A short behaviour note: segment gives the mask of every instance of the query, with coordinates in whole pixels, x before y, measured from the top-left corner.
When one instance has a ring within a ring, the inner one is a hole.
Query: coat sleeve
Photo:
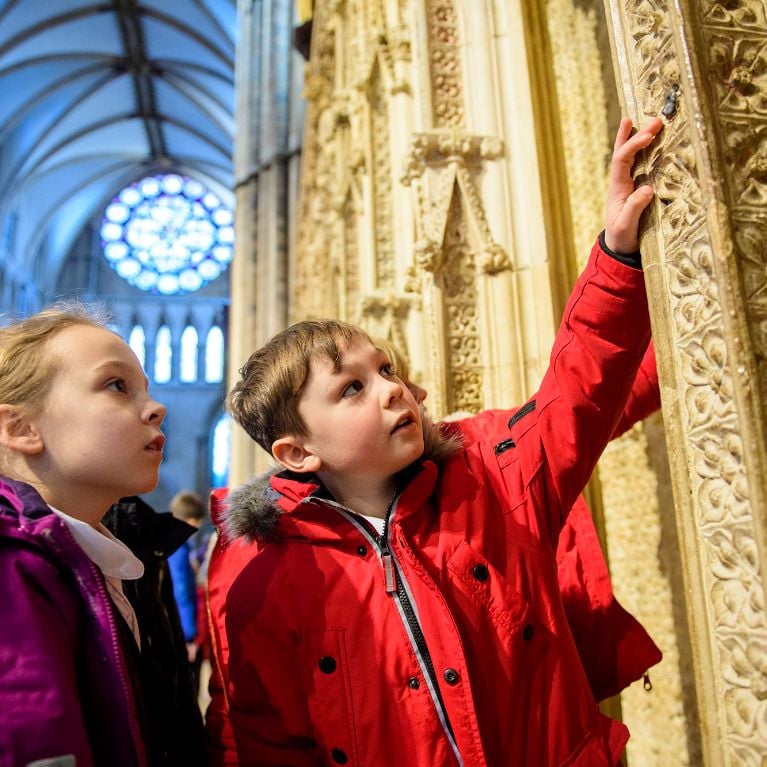
[[[0,767],[13,767],[48,758],[70,755],[75,756],[77,767],[92,767],[93,761],[78,695],[76,657],[78,645],[78,605],[70,587],[55,566],[39,553],[9,545],[4,540],[0,546],[0,706],[3,722],[0,732]]]
[[[568,512],[588,480],[605,446],[615,431],[650,338],[649,314],[642,270],[622,263],[604,252],[597,241],[586,268],[579,278],[567,303],[551,354],[550,363],[537,394],[511,418],[509,443],[513,448],[506,457],[498,457],[502,470],[514,462],[520,480],[532,496],[533,506],[554,544]]]
[[[276,582],[275,546],[266,546],[250,563],[232,585],[227,598],[226,630],[229,642],[229,668],[230,716],[241,767],[318,767],[322,764],[313,735],[304,691],[299,674],[300,664],[297,651],[299,638],[288,627],[292,624],[289,606],[291,587]]]
[[[612,436],[613,440],[624,433],[636,423],[645,419],[660,408],[660,393],[654,346],[651,340],[642,360],[627,401],[617,427]]]

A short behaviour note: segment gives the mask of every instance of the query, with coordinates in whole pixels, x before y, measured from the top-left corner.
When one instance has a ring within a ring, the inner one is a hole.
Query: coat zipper
[[[396,492],[386,511],[382,534],[376,537],[380,550],[387,593],[396,595],[416,646],[418,653],[421,657],[429,679],[435,705],[459,764],[463,765],[455,737],[441,693],[433,663],[423,632],[404,583],[404,579],[399,575],[397,565],[389,546],[389,521],[396,504],[399,494]]]
[[[333,500],[309,498],[303,500],[302,504],[319,500],[338,511],[373,541],[379,549],[386,592],[396,597],[400,607],[400,611],[408,628],[417,652],[426,671],[426,681],[440,721],[442,725],[459,766],[463,767],[463,762],[440,690],[432,659],[416,614],[388,542],[389,520],[400,494],[396,492],[385,513],[383,533],[379,536],[369,523],[346,507]]]

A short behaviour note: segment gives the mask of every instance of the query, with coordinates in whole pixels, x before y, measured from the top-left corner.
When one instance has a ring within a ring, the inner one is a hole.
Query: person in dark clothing
[[[173,592],[173,585],[167,559],[196,532],[196,528],[176,518],[171,513],[159,513],[137,495],[122,500],[110,508],[104,519],[105,526],[118,538],[123,541],[144,564],[145,570],[142,578],[124,583],[125,593],[137,615],[141,639],[141,652],[137,649],[129,661],[136,671],[141,694],[135,697],[143,703],[139,714],[142,720],[150,767],[202,767],[205,762],[203,743],[203,725],[187,657],[186,645]]]

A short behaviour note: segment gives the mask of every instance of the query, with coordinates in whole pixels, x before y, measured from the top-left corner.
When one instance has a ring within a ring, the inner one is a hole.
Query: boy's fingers
[[[631,119],[627,117],[623,117],[620,122],[614,145],[614,151],[618,151],[626,142],[630,138],[633,125]]]
[[[658,118],[653,118],[640,130],[632,136],[630,134],[632,127],[631,122],[629,118],[623,118],[616,138],[615,147],[615,154],[617,159],[621,159],[625,156],[636,154],[640,149],[644,148],[650,144],[661,130],[662,126],[662,121]]]
[[[626,227],[628,221],[630,226],[635,226],[638,222],[640,215],[648,205],[654,195],[652,187],[648,185],[643,185],[636,189],[633,193],[629,195],[624,204],[621,214],[621,224]]]

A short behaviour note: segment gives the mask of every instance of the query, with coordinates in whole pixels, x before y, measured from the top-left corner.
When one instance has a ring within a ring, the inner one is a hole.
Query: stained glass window
[[[103,253],[111,267],[127,282],[142,290],[165,295],[189,293],[216,279],[232,261],[234,232],[232,211],[199,181],[175,174],[148,176],[123,189],[106,208],[100,231]]]
[[[144,329],[141,325],[135,325],[131,331],[129,338],[129,345],[135,354],[142,368],[145,368],[146,346],[146,341]]]
[[[186,327],[181,337],[180,368],[180,380],[184,383],[194,383],[197,379],[197,355],[198,335],[196,329],[191,325]]]
[[[224,413],[216,423],[213,430],[212,449],[212,463],[211,467],[212,481],[212,487],[225,487],[228,483],[231,453],[231,418]]]
[[[165,325],[158,330],[156,338],[154,369],[154,379],[156,383],[169,383],[171,379],[172,348],[171,345],[171,332],[169,326]]]
[[[222,381],[224,376],[224,339],[222,329],[217,326],[213,326],[208,333],[206,346],[205,363],[206,368],[205,373],[205,381],[209,383],[217,383]]]

